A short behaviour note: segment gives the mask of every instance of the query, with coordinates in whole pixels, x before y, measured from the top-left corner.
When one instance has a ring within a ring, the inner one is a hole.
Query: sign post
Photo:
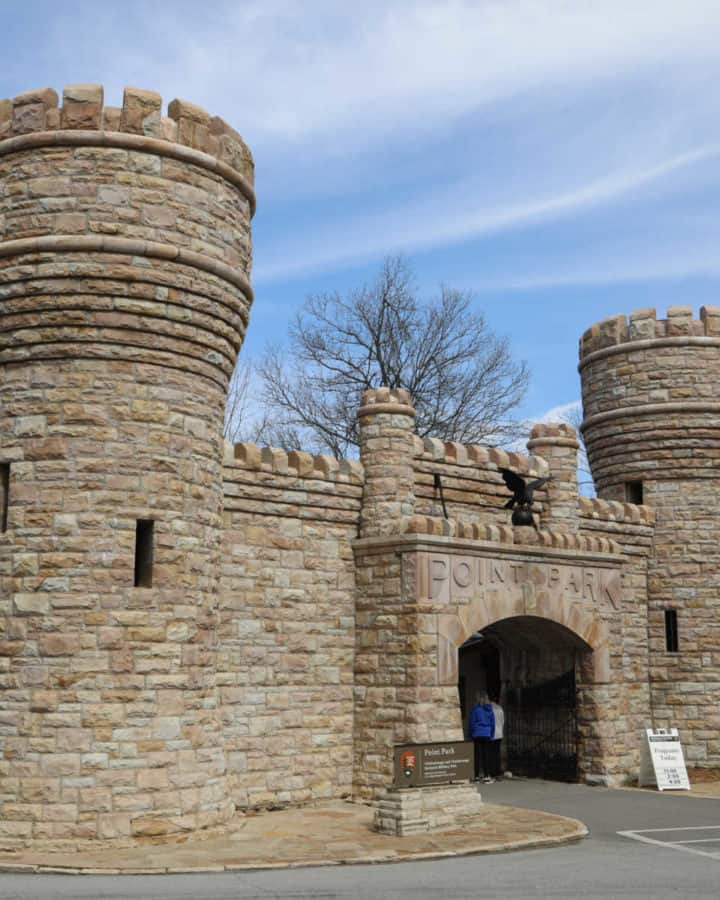
[[[668,790],[690,790],[691,786],[689,782],[678,731],[675,727],[671,729],[646,729],[643,736],[641,766],[639,786],[656,785],[659,791]]]

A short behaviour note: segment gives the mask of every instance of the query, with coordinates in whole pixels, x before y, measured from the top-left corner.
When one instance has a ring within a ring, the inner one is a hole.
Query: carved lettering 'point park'
[[[485,590],[502,587],[509,593],[516,592],[529,585],[538,590],[559,598],[566,596],[593,603],[609,603],[616,609],[620,602],[620,573],[618,567],[564,564],[550,562],[524,561],[477,556],[466,556],[450,554],[434,555],[427,554],[421,563],[429,570],[429,577],[422,582],[432,586],[428,599],[449,602],[455,598],[481,595]]]

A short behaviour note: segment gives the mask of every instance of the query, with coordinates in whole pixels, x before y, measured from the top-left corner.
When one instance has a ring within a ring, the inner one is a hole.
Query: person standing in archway
[[[502,773],[501,746],[503,737],[504,725],[504,712],[502,707],[499,703],[499,697],[495,697],[491,702],[494,719],[494,728],[492,738],[490,744],[490,750],[491,776],[495,778],[501,777]]]
[[[474,765],[475,781],[480,781],[480,769],[482,769],[484,783],[490,783],[494,780],[491,775],[491,760],[490,756],[491,750],[490,746],[495,728],[493,709],[486,692],[476,694],[476,702],[471,711],[468,724],[468,737],[474,741]]]

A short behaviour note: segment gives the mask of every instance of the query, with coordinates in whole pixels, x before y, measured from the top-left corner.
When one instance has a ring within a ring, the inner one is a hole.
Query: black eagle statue
[[[513,525],[531,525],[537,529],[532,510],[534,492],[551,480],[552,476],[544,477],[528,482],[520,475],[506,468],[500,468],[500,472],[507,487],[513,495],[503,508],[513,510],[511,521]]]

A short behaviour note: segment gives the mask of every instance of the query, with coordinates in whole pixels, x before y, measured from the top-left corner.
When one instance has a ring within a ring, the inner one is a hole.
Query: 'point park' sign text
[[[474,745],[471,741],[401,745],[394,747],[394,787],[417,787],[471,781],[474,774]]]

